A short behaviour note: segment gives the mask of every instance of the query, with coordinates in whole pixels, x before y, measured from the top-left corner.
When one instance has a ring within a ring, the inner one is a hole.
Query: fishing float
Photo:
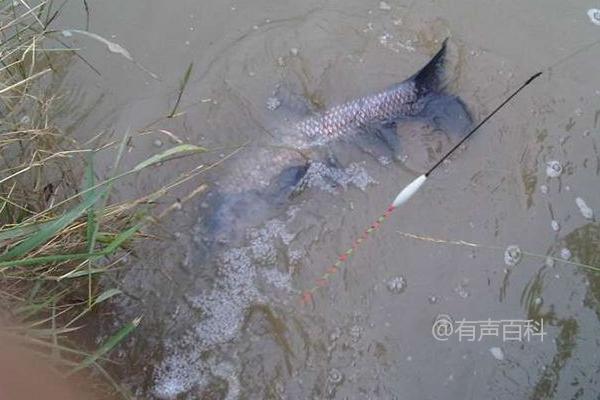
[[[330,277],[338,272],[340,268],[367,238],[380,228],[383,222],[398,208],[415,195],[424,184],[432,173],[481,127],[509,102],[521,91],[530,84],[537,78],[542,75],[542,72],[537,72],[528,79],[508,97],[472,129],[427,171],[416,178],[402,189],[384,212],[366,229],[362,233],[345,252],[338,256],[337,260],[316,280],[316,284],[311,288],[302,292],[300,299],[301,304],[305,305],[313,303],[313,294],[320,288],[328,285]]]

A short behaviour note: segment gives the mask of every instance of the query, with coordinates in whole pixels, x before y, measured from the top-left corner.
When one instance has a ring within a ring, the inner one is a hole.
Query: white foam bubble
[[[276,288],[289,292],[292,290],[291,283],[291,274],[282,272],[275,268],[271,268],[269,269],[261,269],[260,274],[268,284]]]
[[[331,167],[323,163],[317,162],[313,162],[310,166],[305,176],[305,179],[309,187],[314,187],[331,193],[335,192],[335,186],[340,186],[345,190],[350,184],[364,191],[370,184],[377,183],[367,172],[363,165],[356,163],[351,163],[348,167],[343,169]]]
[[[563,168],[559,161],[553,160],[546,163],[546,172],[547,176],[551,178],[555,178],[559,177],[562,173],[563,172]]]
[[[489,350],[492,355],[496,360],[500,361],[504,360],[504,354],[501,348],[499,347],[491,347]]]
[[[516,266],[520,261],[522,257],[522,252],[518,245],[509,245],[505,251],[504,256],[504,260],[505,264],[512,267],[512,266]]]
[[[206,365],[198,359],[196,352],[188,352],[181,348],[185,338],[179,343],[165,343],[165,351],[168,355],[163,361],[156,373],[155,378],[155,385],[153,389],[153,394],[160,399],[171,399],[176,398],[179,394],[187,392],[196,385],[201,386],[207,384],[205,376],[207,371]]]
[[[279,220],[270,220],[262,227],[249,229],[247,233],[249,240],[248,246],[226,250],[219,258],[218,280],[212,289],[207,292],[187,297],[190,305],[201,310],[203,317],[192,328],[179,338],[165,343],[165,350],[168,355],[157,368],[155,378],[154,394],[161,399],[170,399],[178,397],[196,387],[201,387],[207,384],[211,375],[218,376],[228,381],[228,393],[227,398],[232,400],[239,397],[239,383],[235,368],[223,364],[212,358],[203,357],[204,353],[213,351],[236,338],[242,326],[248,307],[252,304],[265,302],[266,298],[260,293],[256,285],[259,274],[268,284],[291,292],[291,276],[276,269],[277,255],[276,243],[282,243],[287,247],[294,237],[285,230],[285,223]],[[272,268],[256,267],[263,263],[272,264]]]
[[[239,398],[241,391],[240,383],[237,372],[234,365],[230,363],[224,362],[215,366],[211,371],[214,375],[219,377],[227,381],[227,394],[224,400],[234,400]]]
[[[387,11],[391,10],[391,6],[387,3],[384,1],[380,1],[379,6],[380,10]]]
[[[578,207],[583,217],[587,219],[593,219],[594,213],[593,211],[581,197],[577,197],[575,200]]]
[[[560,251],[560,255],[563,260],[569,260],[572,256],[572,255],[571,251],[567,248],[562,248]]]
[[[246,308],[251,302],[260,301],[261,297],[255,286],[256,270],[245,248],[227,250],[221,258],[221,264],[219,270],[220,279],[213,289],[206,293],[188,299],[192,305],[201,309],[205,316],[189,331],[180,339],[166,346],[168,355],[158,368],[155,377],[154,394],[161,398],[170,399],[188,391],[193,387],[205,385],[210,368],[201,356],[203,352],[211,350],[215,346],[228,342],[235,338],[243,322]]]
[[[591,22],[596,25],[600,26],[600,9],[598,9],[592,8],[587,11],[587,14]]]

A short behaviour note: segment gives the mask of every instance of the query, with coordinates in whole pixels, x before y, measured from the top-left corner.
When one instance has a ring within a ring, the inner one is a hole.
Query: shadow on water
[[[565,368],[571,360],[578,345],[578,337],[581,333],[580,324],[577,319],[571,316],[561,316],[565,313],[557,311],[554,306],[544,307],[541,300],[544,293],[544,285],[553,278],[556,271],[553,266],[545,265],[536,273],[525,287],[521,297],[521,302],[527,311],[527,317],[535,321],[543,320],[547,327],[555,328],[558,332],[554,341],[557,350],[550,361],[546,363],[529,396],[530,399],[556,398],[562,373],[571,374]],[[584,225],[567,234],[551,249],[550,253],[558,253],[562,249],[569,249],[572,253],[573,259],[580,263],[594,267],[600,266],[600,224],[593,222]],[[594,312],[600,320],[600,273],[580,268],[576,274],[583,276],[586,283],[585,297],[582,303]],[[589,376],[575,377],[578,389],[572,394],[575,399],[588,394],[586,388],[593,394],[597,394],[597,376],[592,372]],[[583,383],[579,380],[589,380]]]

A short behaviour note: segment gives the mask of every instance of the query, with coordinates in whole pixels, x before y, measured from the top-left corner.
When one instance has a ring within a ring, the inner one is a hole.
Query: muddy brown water
[[[102,75],[98,75],[80,61],[72,61],[63,89],[72,109],[60,119],[81,141],[102,132],[118,139],[126,129],[139,130],[171,111],[187,65],[195,63],[176,119],[158,121],[148,134],[133,138],[125,162],[128,166],[174,144],[161,128],[186,141],[217,150],[164,165],[118,186],[119,196],[146,192],[191,166],[216,160],[244,144],[261,143],[283,119],[266,105],[278,86],[287,87],[324,107],[384,88],[409,76],[425,62],[446,36],[452,38],[454,90],[468,106],[477,121],[528,77],[542,68],[546,73],[488,124],[362,247],[326,287],[315,293],[313,306],[300,306],[297,299],[380,213],[399,190],[438,153],[435,140],[420,137],[418,124],[404,126],[405,167],[361,150],[349,139],[333,147],[342,168],[333,172],[334,187],[316,182],[278,211],[264,217],[246,231],[242,242],[207,257],[202,229],[204,196],[189,202],[150,232],[162,239],[141,244],[122,263],[124,268],[105,282],[107,286],[118,286],[127,294],[113,304],[115,322],[105,325],[97,339],[104,339],[126,320],[143,314],[143,323],[118,353],[118,377],[138,398],[285,399],[466,399],[597,399],[600,394],[599,357],[600,275],[580,267],[545,260],[547,255],[559,258],[568,248],[572,261],[599,266],[600,224],[581,214],[575,199],[580,197],[598,214],[600,210],[599,105],[600,85],[597,64],[600,46],[578,51],[600,38],[600,29],[586,14],[593,1],[502,2],[488,1],[288,1],[149,1],[90,3],[89,30],[128,49],[136,63],[107,50],[105,45],[77,33],[65,37]],[[519,342],[492,336],[470,342],[454,334],[446,342],[434,339],[431,326],[442,313],[455,320],[544,320],[545,338]],[[85,29],[85,9],[72,2],[57,23],[60,29]],[[228,170],[227,160],[174,195],[215,180]],[[526,253],[516,267],[504,264],[504,248],[515,243]],[[546,164],[555,159],[564,167],[560,177],[548,178]],[[401,233],[481,245],[477,247],[417,239]],[[97,173],[107,173],[112,154],[104,154]]]

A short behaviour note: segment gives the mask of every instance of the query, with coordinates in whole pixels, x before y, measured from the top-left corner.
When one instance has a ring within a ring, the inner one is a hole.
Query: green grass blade
[[[208,150],[204,147],[188,144],[181,144],[168,149],[161,153],[155,155],[143,161],[135,166],[131,171],[136,172],[148,167],[154,164],[164,161],[170,157],[184,153],[195,153],[204,152]]]
[[[9,250],[4,254],[0,256],[0,261],[10,260],[16,258],[26,256],[29,252],[51,239],[51,238],[78,218],[90,207],[95,204],[98,200],[106,191],[101,190],[88,197],[89,198],[62,215],[62,216],[51,222],[43,225],[40,230]]]
[[[16,227],[0,231],[0,241],[9,240],[31,235],[35,233],[40,231],[43,227],[52,223],[54,221],[47,221],[49,222],[38,223],[34,223],[26,225],[20,225]]]
[[[89,155],[88,164],[85,171],[84,184],[84,191],[83,200],[84,202],[89,198],[94,195],[95,191],[96,190],[90,189],[94,187],[94,181],[93,152],[90,152]],[[94,245],[93,241],[94,233],[97,229],[97,225],[96,210],[94,206],[91,206],[88,210],[88,214],[86,230],[86,234],[88,246],[88,252],[92,252]]]
[[[79,327],[69,328],[59,328],[54,327],[50,328],[42,329],[43,328],[35,329],[30,329],[27,331],[29,336],[40,339],[43,338],[51,338],[54,336],[58,336],[67,333],[76,331],[80,329]],[[55,349],[58,345],[58,340],[49,342],[52,343]]]
[[[122,140],[119,146],[112,171],[112,178],[118,175],[118,169],[126,146],[129,139],[129,130],[127,130],[124,135]],[[92,253],[96,244],[96,238],[99,228],[99,224],[95,223],[92,227],[88,227],[88,252]],[[109,180],[109,183],[107,184],[105,193],[101,200],[100,199],[99,209],[103,210],[108,200],[109,195],[112,188],[112,181]],[[90,271],[88,275],[88,307],[92,307],[92,275]],[[94,270],[93,258],[89,258],[87,262],[88,271]],[[93,183],[86,189],[94,188]]]
[[[168,118],[172,118],[175,114],[180,103],[181,99],[190,77],[193,66],[193,62],[191,62],[188,66],[184,75],[184,78],[181,83],[180,86],[177,99],[175,104],[171,112],[168,116]]]
[[[106,254],[110,254],[117,250],[122,244],[133,236],[141,227],[141,223],[138,223],[115,236],[113,240],[102,252]]]
[[[66,293],[64,290],[54,294],[49,295],[48,298],[40,302],[34,302],[32,301],[22,306],[16,308],[12,311],[15,315],[19,315],[22,320],[26,320],[42,311],[47,309],[51,304],[59,301]]]
[[[93,187],[86,189],[55,204],[50,208],[46,210],[46,212],[50,211],[92,190],[110,185],[114,182],[125,177],[138,172],[145,168],[157,163],[165,161],[171,156],[178,155],[182,155],[187,152],[192,154],[209,151],[205,147],[183,144],[167,150],[164,152],[157,155],[153,156],[137,165],[134,168],[105,180],[94,185]],[[3,236],[3,232],[0,231],[0,240],[6,239],[8,235]],[[12,234],[11,237],[16,235]]]
[[[69,375],[73,374],[88,367],[93,364],[125,339],[139,324],[142,317],[140,316],[126,324],[106,341],[92,354],[87,357],[76,367],[70,371]]]
[[[64,255],[52,255],[28,258],[9,261],[0,261],[0,272],[5,269],[14,267],[34,265],[48,263],[62,262],[80,260],[86,260],[92,257],[96,257],[103,256],[105,252],[97,252],[93,253],[76,253]]]
[[[8,261],[0,261],[0,272],[4,269],[11,267],[33,265],[45,263],[49,263],[92,259],[108,255],[116,251],[125,241],[129,239],[141,228],[141,224],[137,224],[115,236],[114,240],[110,244],[100,251],[88,253],[75,253],[63,255],[51,255]]]
[[[61,277],[56,280],[58,280],[79,278],[80,277],[87,276],[90,274],[94,275],[96,274],[100,274],[104,273],[108,271],[108,268],[94,268],[96,269],[88,270],[83,270],[75,271],[71,273],[68,273]]]
[[[122,291],[118,289],[114,288],[112,288],[106,290],[97,296],[94,301],[94,305],[96,305],[105,301],[113,297],[122,293]]]

